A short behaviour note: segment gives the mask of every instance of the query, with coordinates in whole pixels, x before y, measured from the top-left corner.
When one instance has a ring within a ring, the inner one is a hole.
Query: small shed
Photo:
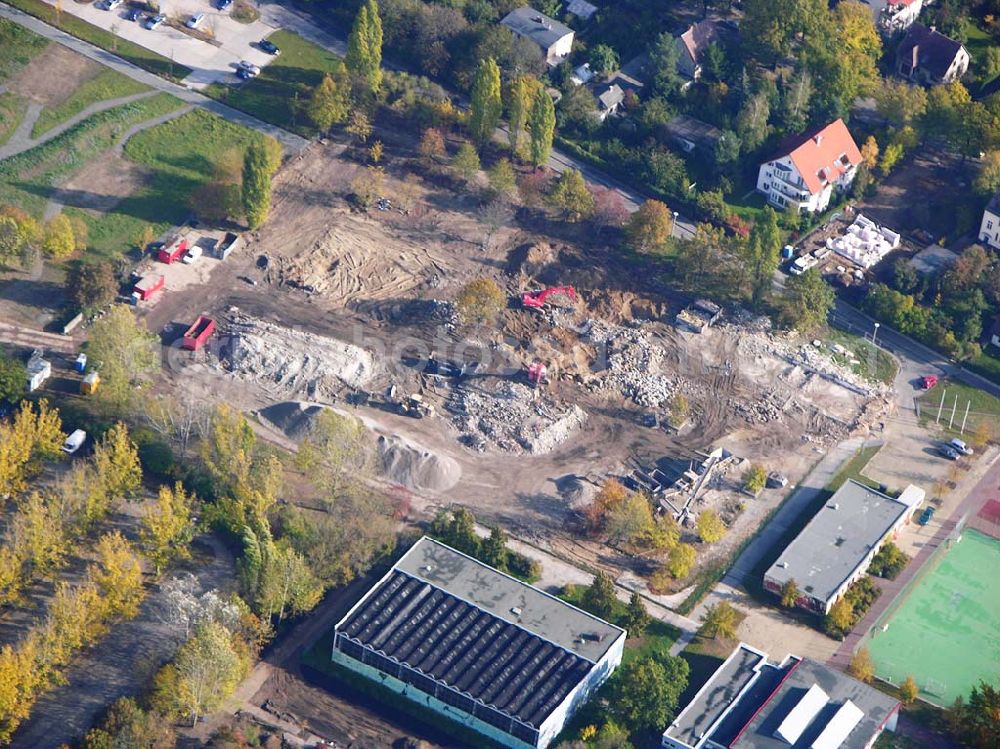
[[[28,362],[26,367],[27,375],[27,389],[29,393],[38,389],[51,375],[51,363],[42,358],[42,353],[36,350],[32,355]]]
[[[92,371],[85,376],[81,382],[80,389],[81,394],[90,395],[96,392],[100,383],[100,376],[96,371]]]

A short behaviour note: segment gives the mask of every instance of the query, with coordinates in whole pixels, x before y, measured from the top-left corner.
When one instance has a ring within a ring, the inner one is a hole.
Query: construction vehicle
[[[404,415],[419,419],[428,416],[433,416],[435,412],[434,407],[430,404],[425,402],[421,394],[411,394],[408,398],[404,399],[399,405],[400,413]]]
[[[548,299],[553,296],[564,296],[575,302],[576,298],[575,288],[572,286],[564,286],[560,287],[550,287],[540,291],[534,292],[525,292],[521,298],[522,305],[526,308],[531,309],[541,309],[545,306]]]
[[[527,377],[529,384],[536,388],[543,386],[547,381],[546,377],[547,373],[547,366],[539,360],[535,360],[527,369]]]

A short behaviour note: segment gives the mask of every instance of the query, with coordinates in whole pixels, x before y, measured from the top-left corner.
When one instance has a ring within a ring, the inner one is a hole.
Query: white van
[[[86,441],[87,433],[83,430],[77,429],[68,436],[61,448],[64,453],[71,454],[75,453],[84,443]]]

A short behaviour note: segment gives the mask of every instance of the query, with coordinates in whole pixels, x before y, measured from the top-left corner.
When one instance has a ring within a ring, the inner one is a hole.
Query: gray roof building
[[[850,583],[863,575],[879,547],[908,519],[914,507],[924,499],[924,491],[911,485],[896,499],[853,480],[847,480],[832,496],[767,571],[764,578],[765,588],[777,593],[786,582],[793,579],[802,594],[799,604],[824,615]]]
[[[569,54],[571,50],[574,33],[569,27],[525,5],[512,11],[499,22],[508,28],[515,34],[532,41],[541,49],[548,62],[552,62]]]
[[[431,539],[418,541],[336,626],[332,660],[391,687],[399,693],[510,747],[543,747],[555,737],[573,711],[620,663],[625,631]]]
[[[867,749],[884,729],[894,730],[899,706],[898,701],[844,674],[816,661],[789,656],[780,664],[769,663],[765,653],[741,643],[685,707],[664,733],[661,742],[664,749],[701,749],[705,747],[727,747],[731,749]]]

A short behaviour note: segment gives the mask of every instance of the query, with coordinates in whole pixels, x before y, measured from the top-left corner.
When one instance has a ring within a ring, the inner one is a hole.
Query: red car
[[[938,381],[938,377],[934,375],[929,375],[922,378],[922,385],[923,389],[928,390],[932,388],[936,385]]]

